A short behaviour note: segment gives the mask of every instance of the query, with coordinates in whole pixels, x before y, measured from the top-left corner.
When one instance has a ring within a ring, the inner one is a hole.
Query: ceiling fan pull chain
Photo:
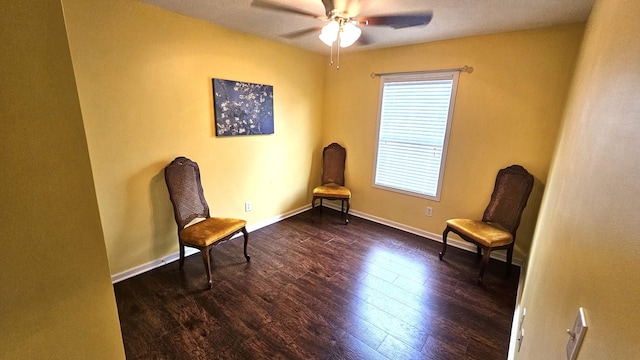
[[[329,65],[332,66],[333,64],[333,45],[332,43],[330,50],[330,60]]]
[[[339,70],[340,68],[340,44],[341,32],[342,31],[338,32],[337,40],[335,41],[337,50],[337,61],[336,70]]]

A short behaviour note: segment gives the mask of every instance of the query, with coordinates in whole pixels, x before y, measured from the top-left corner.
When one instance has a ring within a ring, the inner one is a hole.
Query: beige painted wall
[[[568,337],[564,330],[571,327],[579,307],[584,306],[589,327],[578,359],[636,359],[640,351],[640,312],[637,307],[640,295],[640,225],[637,216],[640,212],[640,184],[637,180],[640,175],[640,100],[640,24],[637,17],[640,12],[640,2],[633,0],[597,1],[590,18],[565,115],[557,152],[554,159],[535,237],[523,294],[522,307],[526,307],[525,336],[518,359],[563,359]]]
[[[348,149],[346,182],[353,192],[352,209],[440,236],[446,219],[456,217],[479,218],[489,200],[496,174],[499,169],[514,163],[522,164],[536,177],[536,184],[518,232],[515,257],[523,258],[528,254],[536,218],[556,139],[565,100],[584,29],[583,23],[553,28],[482,36],[410,46],[345,54],[341,55],[341,69],[327,69],[325,114],[323,132],[324,143],[338,141]],[[437,202],[376,189],[372,185],[380,84],[380,78],[372,79],[370,73],[377,73],[456,68],[465,65],[474,66],[474,73],[460,75],[445,171],[441,201]],[[425,217],[426,207],[433,207],[433,217]]]
[[[0,162],[3,166],[0,181],[0,225],[2,232],[2,247],[0,257],[0,359],[125,359],[113,289],[111,282],[78,98],[64,25],[60,1],[4,1],[0,13],[0,43],[2,47],[0,54],[0,113],[2,128],[0,132]]]
[[[163,176],[163,167],[177,156],[183,155],[199,162],[206,197],[214,216],[242,217],[248,220],[249,226],[307,205],[311,179],[319,178],[319,167],[310,156],[321,149],[321,126],[324,83],[324,58],[316,54],[229,30],[145,4],[128,0],[103,1],[63,0],[70,46],[80,96],[80,100],[111,272],[115,274],[177,252],[175,223]],[[275,135],[216,138],[214,130],[211,78],[219,78],[274,85]],[[244,203],[247,199],[253,203],[253,212],[244,213]]]

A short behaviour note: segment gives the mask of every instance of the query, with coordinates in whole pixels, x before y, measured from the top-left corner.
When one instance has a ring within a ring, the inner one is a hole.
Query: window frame
[[[401,73],[381,75],[379,98],[376,141],[375,146],[372,186],[379,189],[432,200],[439,201],[441,196],[445,168],[449,142],[450,134],[456,99],[459,76],[459,71],[444,70],[446,71],[436,71],[409,73]],[[449,104],[442,145],[442,152],[435,194],[426,194],[379,184],[376,183],[378,170],[378,162],[380,155],[380,135],[382,124],[382,116],[383,112],[385,84],[393,82],[429,81],[432,80],[452,80],[451,91],[449,98]]]

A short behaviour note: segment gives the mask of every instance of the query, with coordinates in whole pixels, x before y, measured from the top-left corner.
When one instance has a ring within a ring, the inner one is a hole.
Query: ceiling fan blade
[[[360,24],[378,26],[388,26],[397,29],[418,26],[424,26],[430,23],[433,16],[433,12],[427,12],[421,13],[400,15],[376,16],[356,19]]]
[[[288,39],[292,39],[304,36],[315,32],[319,33],[321,31],[322,27],[316,27],[312,28],[309,28],[289,33],[281,35],[280,36]]]
[[[373,42],[370,36],[367,35],[363,32],[356,42],[356,45],[363,46],[369,45],[369,44],[373,43]]]
[[[320,19],[324,19],[324,16],[319,16],[316,14],[312,13],[292,7],[275,3],[269,1],[263,0],[253,0],[251,4],[252,7],[262,8],[265,9],[278,11],[291,13],[304,16]]]
[[[335,9],[334,1],[332,0],[322,0],[322,2],[325,8],[325,12],[327,17],[330,18],[334,9]]]

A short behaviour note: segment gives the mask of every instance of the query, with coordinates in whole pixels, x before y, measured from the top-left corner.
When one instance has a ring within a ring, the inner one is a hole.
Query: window
[[[459,71],[434,73],[386,75],[382,77],[381,99],[374,180],[374,187],[381,188],[439,201],[447,146]]]

